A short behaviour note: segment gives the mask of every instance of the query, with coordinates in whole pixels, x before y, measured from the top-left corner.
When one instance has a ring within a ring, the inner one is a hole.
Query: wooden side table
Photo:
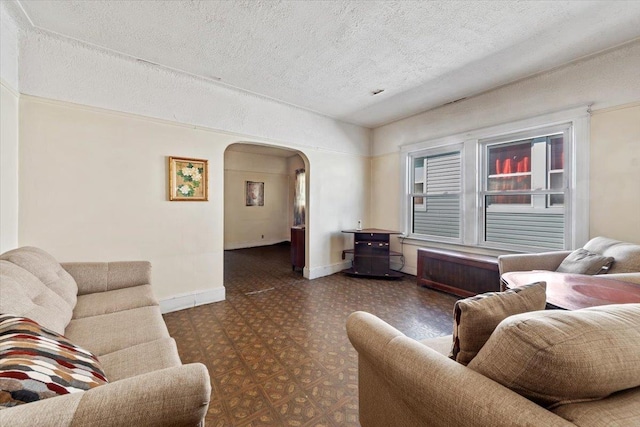
[[[503,285],[507,288],[512,288],[535,282],[545,281],[547,285],[547,303],[559,308],[573,310],[589,307],[612,304],[633,303],[640,303],[640,285],[617,280],[604,278],[604,275],[591,275],[571,274],[547,271],[530,271],[528,272],[512,272],[504,273],[501,278]]]

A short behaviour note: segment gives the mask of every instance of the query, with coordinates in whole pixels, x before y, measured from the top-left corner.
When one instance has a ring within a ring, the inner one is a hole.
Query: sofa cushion
[[[601,255],[581,248],[574,251],[565,258],[556,270],[556,272],[578,274],[595,275],[597,274],[606,273],[608,269],[614,261],[614,258]]]
[[[47,398],[91,389],[107,382],[103,371],[97,358],[89,352],[75,345],[62,336],[27,318],[10,315],[0,315],[0,407],[10,407]]]
[[[443,355],[448,356],[451,351],[452,335],[442,336],[433,338],[429,338],[418,341],[422,344]]]
[[[501,323],[468,367],[486,376],[524,396],[541,404],[554,406],[562,404],[599,399],[621,390],[640,386],[640,304],[622,304],[595,307],[573,311],[551,310],[521,314],[507,318]]]
[[[449,357],[465,365],[469,363],[483,346],[499,323],[508,316],[525,312],[544,309],[546,304],[546,282],[538,282],[501,292],[492,292],[483,294],[457,301],[454,306],[453,345]]]
[[[22,247],[5,253],[0,256],[0,259],[5,260],[17,265],[30,272],[44,283],[44,285],[60,296],[69,306],[73,310],[77,300],[78,287],[75,281],[69,273],[57,262],[55,258],[43,250],[35,247]]]
[[[78,300],[73,313],[73,318],[81,318],[105,314],[148,306],[157,306],[158,302],[154,296],[151,285],[143,285],[133,287],[83,295],[78,296]]]
[[[75,319],[70,322],[65,331],[65,335],[70,339],[99,356],[110,353],[139,344],[169,337],[169,334],[158,306],[149,306],[101,315]]]
[[[554,413],[580,427],[598,427],[621,426],[640,426],[640,387],[632,389],[618,392],[605,399],[600,400],[576,403],[572,403],[559,406],[553,409]]]
[[[108,378],[112,382],[158,370],[182,365],[177,349],[174,338],[165,338],[146,343],[140,344],[100,356],[101,363]]]
[[[72,311],[68,304],[57,294],[49,288],[30,272],[8,261],[0,260],[0,313],[10,313],[32,319],[45,327],[63,335],[65,328],[72,316]]]
[[[615,258],[608,272],[609,274],[624,273],[629,273],[640,272],[640,245],[631,243],[623,242],[603,237],[595,237],[584,245],[584,249],[609,257]]]
[[[117,261],[113,262],[71,262],[61,263],[61,265],[74,279],[78,286],[78,295],[95,293],[147,284],[151,284],[151,264],[147,261]]]

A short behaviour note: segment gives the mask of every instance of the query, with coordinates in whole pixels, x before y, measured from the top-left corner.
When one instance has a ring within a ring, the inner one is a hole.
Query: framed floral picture
[[[173,157],[169,156],[169,201],[208,201],[208,160],[200,159]]]
[[[264,182],[260,182],[246,181],[246,206],[264,206]]]

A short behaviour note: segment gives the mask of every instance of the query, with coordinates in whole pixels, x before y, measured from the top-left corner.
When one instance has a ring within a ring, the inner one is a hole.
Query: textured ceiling
[[[35,27],[137,58],[314,111],[335,118],[368,127],[376,127],[464,97],[471,96],[640,37],[640,1],[233,1],[66,1],[20,0],[20,4]],[[380,89],[385,91],[375,97],[371,92]]]

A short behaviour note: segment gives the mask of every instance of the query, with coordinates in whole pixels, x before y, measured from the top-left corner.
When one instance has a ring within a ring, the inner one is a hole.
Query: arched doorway
[[[305,226],[303,235],[308,236],[309,220],[307,214],[309,200],[308,196],[309,180],[305,178],[304,199],[305,224],[297,224],[294,212],[295,184],[301,170],[305,171],[304,176],[308,178],[309,163],[307,158],[302,152],[284,147],[270,146],[247,142],[241,142],[228,145],[224,155],[224,252],[249,248],[265,248],[275,245],[288,245],[291,240],[292,226],[297,225]],[[304,250],[305,265],[308,265],[308,251]],[[305,248],[308,244],[307,237]]]

